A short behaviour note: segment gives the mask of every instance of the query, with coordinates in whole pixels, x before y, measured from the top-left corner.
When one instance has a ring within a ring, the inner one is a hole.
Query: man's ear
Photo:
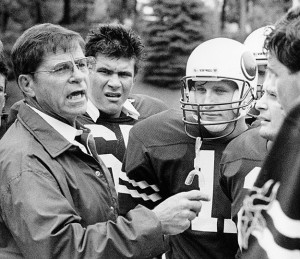
[[[26,74],[21,74],[18,79],[18,84],[20,88],[25,95],[29,97],[33,97],[35,96],[35,92],[33,88],[33,79],[32,75]]]

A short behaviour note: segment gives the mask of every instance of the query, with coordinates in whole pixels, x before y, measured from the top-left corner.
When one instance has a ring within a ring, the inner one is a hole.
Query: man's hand
[[[201,201],[208,201],[210,200],[209,196],[197,190],[191,190],[193,191],[179,193],[170,197],[153,209],[153,211],[156,215],[160,221],[162,225],[163,233],[166,234],[173,235],[178,234],[186,230],[190,226],[190,222],[197,216],[201,209],[202,204]]]

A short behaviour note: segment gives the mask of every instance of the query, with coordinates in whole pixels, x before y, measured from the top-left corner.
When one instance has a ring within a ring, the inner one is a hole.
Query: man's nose
[[[76,64],[73,64],[73,69],[72,73],[71,80],[75,82],[81,82],[86,76],[87,78],[87,73],[85,73],[78,68]]]
[[[207,105],[203,107],[206,109],[209,109],[213,107],[215,105],[211,105],[216,103],[215,95],[212,92],[208,91],[207,92],[205,96],[204,102],[204,106],[205,104]]]
[[[262,97],[256,101],[255,106],[256,109],[258,110],[262,110],[267,108],[267,105],[265,101],[265,95],[262,95]]]
[[[121,87],[121,85],[122,85],[118,75],[117,73],[113,73],[110,77],[108,81],[108,85],[111,87]]]

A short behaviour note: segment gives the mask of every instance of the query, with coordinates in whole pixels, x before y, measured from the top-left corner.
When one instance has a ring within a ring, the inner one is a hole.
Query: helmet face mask
[[[183,111],[183,120],[186,132],[190,137],[195,138],[199,136],[208,139],[217,139],[227,136],[232,133],[239,118],[246,115],[250,108],[254,98],[253,94],[256,89],[257,69],[253,55],[249,51],[247,52],[243,44],[233,40],[224,38],[217,38],[200,44],[191,54],[187,63],[186,71],[186,75],[182,80],[183,84],[182,89],[181,107]],[[202,92],[210,89],[201,89],[210,85],[218,87],[225,87],[230,84],[232,88],[230,98],[228,99],[217,98],[209,101],[200,98],[196,99],[195,96],[199,90],[199,85]],[[212,136],[208,138],[201,136],[201,127],[205,127]],[[199,127],[197,132],[190,130],[194,126]]]

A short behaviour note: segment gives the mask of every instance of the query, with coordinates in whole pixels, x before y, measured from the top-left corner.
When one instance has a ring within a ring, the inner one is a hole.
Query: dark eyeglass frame
[[[86,57],[78,59],[67,61],[61,62],[57,64],[50,70],[41,70],[33,72],[30,72],[30,74],[40,73],[44,72],[54,74],[61,75],[70,74],[74,72],[74,66],[76,65],[77,68],[82,72],[87,72],[90,70],[95,70],[96,60],[94,57],[90,56],[88,57]],[[83,63],[81,62],[86,61],[86,65]],[[83,67],[80,65],[84,65]]]

